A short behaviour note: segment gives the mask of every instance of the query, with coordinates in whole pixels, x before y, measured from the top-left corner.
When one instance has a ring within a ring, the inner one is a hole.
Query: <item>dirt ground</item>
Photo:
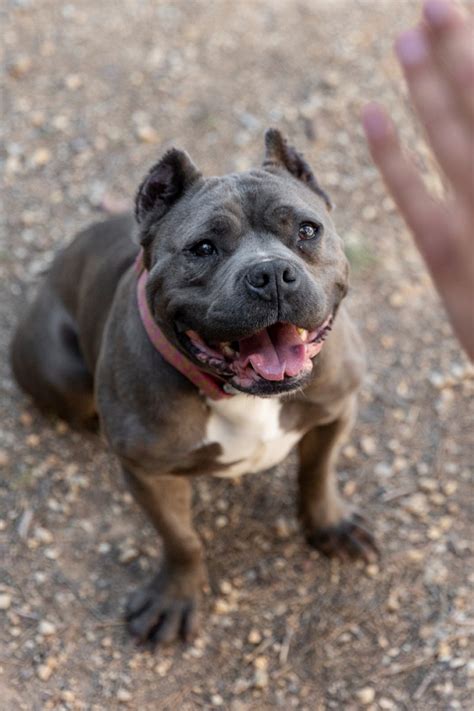
[[[472,490],[470,483],[473,374],[453,337],[422,264],[369,159],[357,115],[366,99],[382,99],[393,113],[434,191],[439,188],[432,162],[413,119],[391,48],[394,34],[414,20],[418,3],[407,0],[176,0],[172,2],[3,0],[3,205],[0,261],[1,397],[0,456],[1,618],[0,687],[2,709],[145,709],[164,710],[367,709],[468,709],[474,666],[469,657],[474,621],[472,614]],[[126,634],[121,615],[127,595],[154,570],[160,547],[154,534],[122,483],[115,460],[98,437],[76,433],[40,415],[13,382],[6,355],[13,326],[55,250],[78,229],[133,195],[139,179],[169,145],[184,146],[207,174],[250,167],[261,159],[263,130],[269,125],[279,125],[306,154],[337,206],[334,216],[353,263],[351,310],[365,337],[369,366],[355,431],[340,460],[340,480],[345,496],[371,520],[384,554],[378,566],[343,565],[323,559],[304,545],[294,518],[294,457],[276,470],[237,481],[201,480],[196,485],[196,522],[207,549],[211,586],[204,598],[202,632],[191,647],[174,646],[152,654],[138,649]]]

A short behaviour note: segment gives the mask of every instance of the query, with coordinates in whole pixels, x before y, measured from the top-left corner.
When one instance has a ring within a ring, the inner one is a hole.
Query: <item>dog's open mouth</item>
[[[243,339],[229,342],[207,343],[193,330],[186,331],[187,348],[196,359],[239,387],[247,388],[262,380],[279,382],[298,377],[312,370],[312,360],[320,351],[332,325],[333,317],[331,314],[318,329],[310,331],[291,324],[278,322]]]

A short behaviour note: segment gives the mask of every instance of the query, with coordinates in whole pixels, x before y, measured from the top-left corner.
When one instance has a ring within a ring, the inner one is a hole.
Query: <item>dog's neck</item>
[[[135,269],[137,273],[137,299],[140,318],[150,341],[163,358],[191,382],[207,397],[216,400],[232,397],[231,393],[225,391],[226,384],[201,369],[170,343],[154,320],[150,310],[146,295],[146,286],[148,273],[144,266],[142,249],[140,250],[135,263]]]

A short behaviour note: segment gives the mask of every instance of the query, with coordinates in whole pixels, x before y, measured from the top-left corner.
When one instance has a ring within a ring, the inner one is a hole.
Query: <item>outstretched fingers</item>
[[[472,23],[467,22],[460,9],[454,3],[443,0],[427,0],[423,7],[423,14],[426,30],[426,34],[434,59],[438,66],[440,72],[445,76],[471,130],[474,119],[474,28]]]
[[[373,160],[379,169],[389,191],[408,225],[414,234],[419,249],[432,268],[436,268],[436,264],[444,262],[447,248],[445,237],[447,216],[444,208],[430,196],[422,179],[414,165],[402,151],[395,127],[383,108],[373,102],[364,108],[362,117],[364,128]]]
[[[472,119],[468,118],[459,98],[466,93],[466,86],[462,92],[454,86],[450,74],[455,72],[450,67],[450,56],[444,55],[436,36],[425,28],[420,26],[407,31],[400,35],[396,43],[396,51],[404,72],[412,101],[440,166],[458,195],[469,204],[474,198],[474,186],[472,166],[472,153],[474,142]],[[464,67],[469,75],[470,58],[465,57]],[[462,31],[467,31],[464,25]]]

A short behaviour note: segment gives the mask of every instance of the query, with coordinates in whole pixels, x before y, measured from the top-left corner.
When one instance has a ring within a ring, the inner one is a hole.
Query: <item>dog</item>
[[[274,128],[265,133],[265,157],[260,169],[205,179],[185,152],[171,148],[150,170],[137,191],[134,214],[117,215],[82,232],[56,256],[38,296],[15,332],[11,351],[12,369],[19,384],[40,406],[75,424],[85,424],[97,417],[132,492],[164,541],[161,568],[148,585],[131,596],[126,612],[130,632],[141,642],[163,643],[192,636],[196,631],[199,594],[206,577],[203,547],[191,521],[191,479],[203,473],[229,477],[265,470],[283,461],[293,447],[299,446],[298,513],[307,542],[326,555],[373,560],[378,549],[362,518],[347,507],[337,492],[335,465],[338,452],[353,423],[357,390],[366,369],[363,344],[343,302],[348,289],[348,262],[329,213],[332,204],[303,156]]]

